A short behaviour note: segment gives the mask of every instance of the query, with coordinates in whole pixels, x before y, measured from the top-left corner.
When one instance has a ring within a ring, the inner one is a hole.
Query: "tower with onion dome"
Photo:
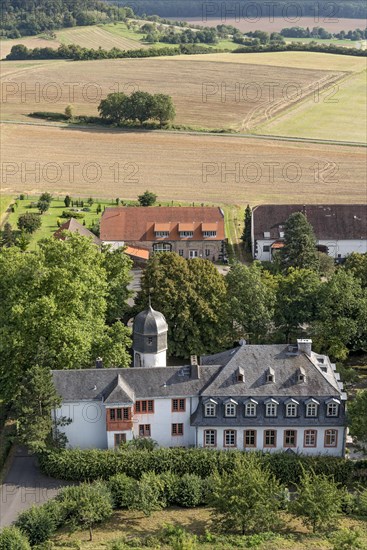
[[[148,309],[139,313],[134,319],[133,328],[133,341],[134,367],[166,367],[167,338],[168,326],[165,317],[160,312],[156,311],[149,305]]]

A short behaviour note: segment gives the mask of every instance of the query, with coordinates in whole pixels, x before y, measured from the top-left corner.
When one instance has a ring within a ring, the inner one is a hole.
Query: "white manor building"
[[[277,451],[344,456],[346,432],[345,411],[346,396],[338,374],[328,357],[312,352],[312,340],[298,340],[296,345],[243,345],[215,355],[201,357],[199,364],[193,357],[190,366],[166,366],[167,334],[168,327],[163,315],[150,308],[135,317],[133,340],[134,364],[132,368],[104,368],[100,359],[94,369],[63,370],[53,371],[54,385],[62,398],[62,405],[54,415],[70,417],[72,421],[64,430],[70,447],[89,448],[114,448],[122,442],[138,437],[150,437],[164,447],[207,447],[221,449],[231,449]]]

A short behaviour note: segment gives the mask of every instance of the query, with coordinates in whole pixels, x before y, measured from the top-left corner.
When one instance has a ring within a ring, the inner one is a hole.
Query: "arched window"
[[[225,416],[228,417],[235,417],[236,415],[236,404],[232,402],[230,402],[225,404]]]
[[[215,417],[216,415],[216,404],[212,402],[207,402],[204,407],[204,411],[205,417]]]
[[[267,417],[276,417],[277,415],[277,404],[274,402],[270,402],[266,403],[265,413]]]
[[[289,403],[287,403],[286,408],[286,416],[289,417],[296,417],[297,415],[297,404],[293,402]]]
[[[318,404],[314,402],[308,402],[306,406],[306,417],[317,417],[318,413]]]
[[[337,417],[339,413],[339,405],[337,402],[333,401],[327,404],[326,415],[329,417]]]
[[[256,417],[256,403],[252,402],[249,402],[245,404],[245,416],[248,417]]]

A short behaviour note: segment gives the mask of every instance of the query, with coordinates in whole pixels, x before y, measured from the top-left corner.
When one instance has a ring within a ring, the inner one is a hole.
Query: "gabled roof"
[[[105,403],[112,404],[116,403],[125,404],[129,403],[132,404],[134,403],[134,393],[132,389],[128,386],[121,375],[122,374],[118,374],[116,378],[116,383],[110,394],[104,399]]]
[[[156,241],[155,231],[169,231],[169,237],[159,237],[160,241],[169,240],[181,241],[179,230],[193,231],[193,236],[191,240],[203,240],[202,224],[210,224],[217,233],[215,237],[210,237],[210,240],[225,240],[224,213],[220,208],[216,207],[112,207],[106,209],[101,217],[100,233],[101,239],[106,242],[121,241],[125,242]]]
[[[267,238],[278,240],[281,236],[280,233],[284,231],[285,222],[292,213],[301,212],[305,215],[312,226],[316,237],[319,240],[336,239],[334,240],[367,239],[367,204],[360,204],[302,205],[298,204],[288,205],[261,205],[254,208],[252,214],[254,237],[255,240],[263,240]],[[263,237],[266,232],[270,232],[270,237]]]
[[[68,221],[61,225],[59,229],[54,233],[54,237],[60,240],[64,240],[66,236],[62,235],[62,231],[69,231],[72,233],[77,233],[85,237],[92,238],[93,242],[97,245],[101,245],[102,241],[95,235],[84,226],[75,219],[71,217]]]

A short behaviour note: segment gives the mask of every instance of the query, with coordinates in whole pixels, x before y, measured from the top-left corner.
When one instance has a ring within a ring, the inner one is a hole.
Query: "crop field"
[[[257,128],[258,133],[272,135],[304,137],[322,139],[327,139],[331,137],[335,140],[344,139],[344,140],[365,142],[366,138],[367,118],[367,100],[365,91],[366,81],[366,71],[350,75],[343,81],[321,92],[317,102],[313,99],[308,99],[286,112],[281,114],[270,122]]]
[[[34,194],[45,191],[111,198],[136,199],[137,195],[148,189],[156,192],[160,200],[190,201],[210,203],[243,204],[308,202],[319,203],[357,203],[366,201],[365,148],[355,147],[201,134],[195,135],[165,132],[107,130],[91,128],[86,129],[4,124],[2,128],[2,145],[4,162],[2,166],[2,187],[5,194],[23,191]]]
[[[96,115],[100,100],[113,91],[130,92],[139,89],[154,93],[166,93],[172,96],[176,107],[176,123],[210,129],[219,128],[247,131],[281,111],[309,96],[313,97],[315,93],[346,75],[345,70],[334,70],[332,66],[327,70],[312,68],[282,67],[266,65],[266,71],[262,62],[262,54],[251,54],[253,60],[257,59],[259,64],[242,64],[240,54],[222,54],[226,61],[230,55],[232,63],[223,62],[219,53],[213,61],[208,53],[208,59],[204,56],[185,56],[170,58],[127,59],[75,62],[57,60],[46,62],[42,66],[31,63],[28,68],[19,69],[17,61],[11,71],[12,62],[5,63],[5,73],[2,79],[2,120],[26,120],[29,113],[40,110],[62,112],[68,104],[72,104],[76,115]],[[37,90],[26,94],[25,90]]]

